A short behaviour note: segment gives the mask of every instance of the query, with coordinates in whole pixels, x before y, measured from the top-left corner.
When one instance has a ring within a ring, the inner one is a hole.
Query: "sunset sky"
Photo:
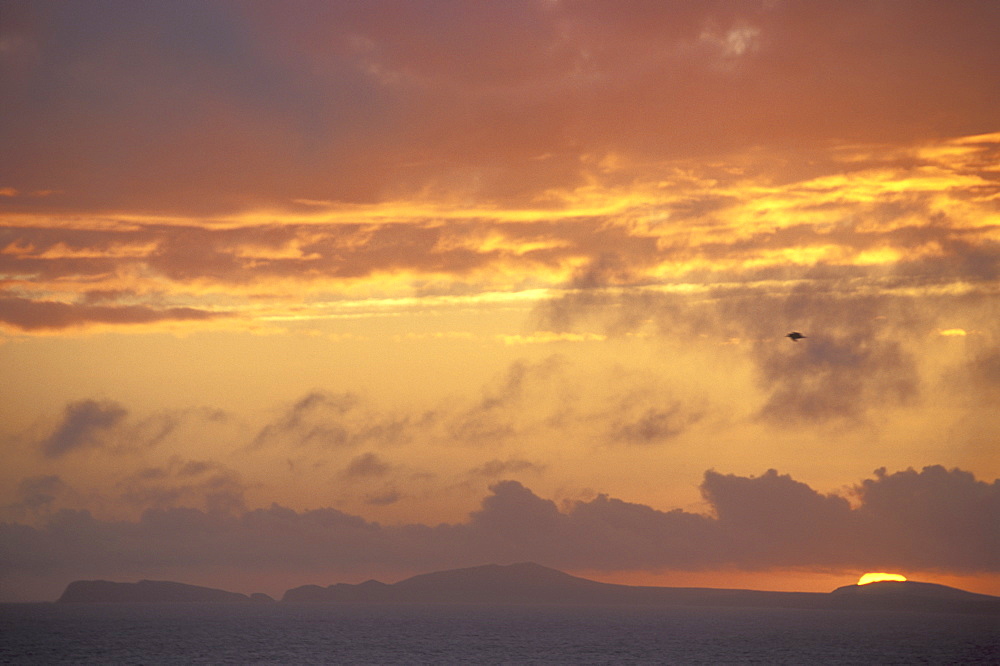
[[[302,2],[0,1],[0,600],[54,599],[73,578],[165,579],[275,595],[297,584],[385,580],[450,567],[530,561],[601,580],[648,584],[828,590],[878,570],[1000,595],[1000,2],[982,1],[383,0]]]

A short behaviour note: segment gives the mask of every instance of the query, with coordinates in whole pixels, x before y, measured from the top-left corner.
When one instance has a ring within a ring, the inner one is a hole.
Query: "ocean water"
[[[278,604],[6,604],[0,605],[0,663],[21,664],[1000,664],[1000,620],[996,616],[768,609],[492,607],[451,605],[403,606]]]

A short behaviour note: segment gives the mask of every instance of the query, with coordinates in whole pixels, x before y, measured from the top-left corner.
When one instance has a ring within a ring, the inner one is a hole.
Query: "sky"
[[[641,584],[829,590],[876,570],[1000,595],[1000,119],[1000,4],[990,0],[507,1],[63,2],[0,0],[0,568],[0,601],[55,599],[71,579],[162,579],[277,595],[294,585],[386,580],[452,567],[530,561],[600,580]]]

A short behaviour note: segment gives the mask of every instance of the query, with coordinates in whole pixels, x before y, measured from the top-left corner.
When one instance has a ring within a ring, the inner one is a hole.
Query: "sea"
[[[290,604],[0,604],[0,664],[667,664],[1000,664],[1000,620],[997,616],[895,612],[674,607],[670,608],[432,605]]]

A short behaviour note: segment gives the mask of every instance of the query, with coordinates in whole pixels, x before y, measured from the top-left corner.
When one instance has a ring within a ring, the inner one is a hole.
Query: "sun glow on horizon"
[[[864,585],[876,582],[889,581],[907,581],[906,577],[899,574],[878,572],[873,573],[866,573],[859,578],[857,585]]]

